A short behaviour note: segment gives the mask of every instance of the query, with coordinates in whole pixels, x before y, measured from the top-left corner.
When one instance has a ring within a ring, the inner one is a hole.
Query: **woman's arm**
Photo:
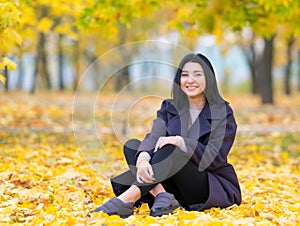
[[[153,122],[152,128],[150,133],[147,134],[144,139],[141,143],[138,149],[138,151],[136,157],[138,157],[141,152],[147,152],[151,157],[154,151],[155,147],[155,146],[159,138],[159,137],[166,136],[167,130],[166,123],[167,119],[166,112],[166,108],[170,105],[170,101],[165,99],[162,103],[161,107],[157,112],[157,117]]]
[[[179,147],[182,151],[187,152],[186,145],[185,145],[183,137],[177,135],[175,136],[165,136],[159,137],[159,138],[156,143],[154,151],[155,152],[159,149],[163,147],[165,145],[170,144]]]

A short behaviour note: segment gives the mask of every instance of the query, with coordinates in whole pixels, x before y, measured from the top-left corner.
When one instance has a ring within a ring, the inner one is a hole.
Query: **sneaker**
[[[156,197],[153,205],[150,212],[150,215],[154,217],[157,216],[168,215],[166,214],[172,213],[175,209],[180,208],[181,208],[181,206],[175,198],[174,195],[167,192],[160,192]]]
[[[133,202],[129,202],[125,203],[121,200],[117,198],[113,198],[109,200],[109,201],[93,210],[88,213],[87,216],[90,217],[92,213],[97,212],[103,211],[105,213],[109,215],[118,215],[122,218],[126,218],[133,214],[133,208],[134,204]]]

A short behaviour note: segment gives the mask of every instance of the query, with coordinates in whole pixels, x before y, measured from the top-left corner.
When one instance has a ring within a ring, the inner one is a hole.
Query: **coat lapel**
[[[204,107],[195,121],[189,130],[187,135],[191,138],[198,139],[206,134],[210,133],[219,123],[219,121],[223,119],[222,118],[226,117],[226,106],[225,104],[220,106],[214,105],[209,105],[207,102]]]
[[[182,137],[184,137],[188,136],[188,126],[190,118],[189,111],[186,109],[181,111],[180,110],[179,114],[181,125],[181,133],[180,133]]]
[[[211,125],[209,121],[210,115],[209,106],[210,105],[206,104],[198,116],[198,117],[192,125],[188,132],[187,136],[190,138],[195,139],[200,139],[198,138],[210,132],[211,130]]]
[[[220,112],[220,108],[213,105],[214,106],[210,106],[207,102],[204,107],[200,113],[198,117],[192,125],[190,129],[188,129],[188,126],[190,118],[190,114],[189,109],[185,109],[177,111],[174,105],[169,105],[166,110],[171,114],[175,116],[170,120],[170,125],[169,123],[170,128],[173,132],[174,134],[174,131],[183,137],[187,137],[195,139],[198,139],[206,134],[210,133],[212,129],[212,121],[214,121],[220,119],[223,112]],[[171,123],[172,120],[175,123]],[[177,124],[180,123],[180,126]]]
[[[182,109],[177,111],[177,110],[173,104],[171,104],[167,106],[166,110],[169,114],[174,115],[170,120],[169,123],[168,127],[171,132],[172,130],[172,134],[176,134],[186,137],[188,132],[189,113],[188,109]]]

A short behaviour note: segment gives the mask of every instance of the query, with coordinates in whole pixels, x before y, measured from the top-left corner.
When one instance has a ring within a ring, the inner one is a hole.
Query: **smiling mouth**
[[[194,89],[198,88],[198,86],[186,86],[187,89]]]

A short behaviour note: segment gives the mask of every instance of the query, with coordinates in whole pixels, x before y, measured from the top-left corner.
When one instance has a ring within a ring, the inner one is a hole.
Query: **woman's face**
[[[190,98],[195,99],[193,98],[198,98],[204,95],[204,92],[206,84],[205,76],[204,71],[202,67],[199,63],[193,62],[187,62],[184,66],[182,70],[182,73],[180,79],[180,84],[181,88]]]

